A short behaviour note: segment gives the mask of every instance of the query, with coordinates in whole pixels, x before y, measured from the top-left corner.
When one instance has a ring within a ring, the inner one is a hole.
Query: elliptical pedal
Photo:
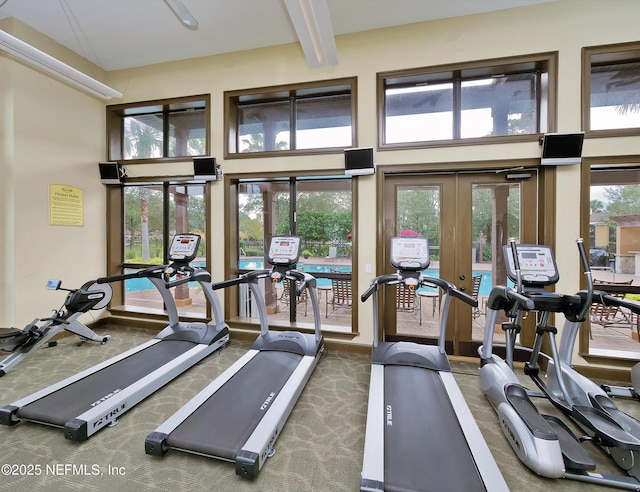
[[[579,440],[562,420],[550,415],[541,415],[547,422],[556,434],[559,440],[564,462],[566,468],[572,470],[596,470],[596,464],[589,454],[584,448]]]

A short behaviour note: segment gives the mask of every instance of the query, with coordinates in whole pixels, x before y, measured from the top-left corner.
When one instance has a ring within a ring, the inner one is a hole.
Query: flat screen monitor
[[[373,156],[373,147],[368,147],[366,148],[358,148],[346,149],[344,150],[345,158],[345,174],[350,175],[363,175],[374,174],[375,170],[375,166]]]
[[[115,162],[106,162],[104,163],[99,163],[99,167],[101,182],[104,184],[121,184],[126,176],[123,166]]]
[[[215,157],[193,157],[194,171],[194,178],[199,179],[203,179],[209,181],[213,181],[217,179],[216,170],[216,161]]]
[[[578,133],[552,133],[544,135],[542,145],[542,152],[541,165],[562,165],[579,164],[581,160],[584,135],[583,131]]]

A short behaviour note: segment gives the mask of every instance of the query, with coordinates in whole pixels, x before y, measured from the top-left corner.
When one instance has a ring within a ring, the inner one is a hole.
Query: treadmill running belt
[[[264,415],[267,407],[266,402],[275,399],[302,359],[302,355],[275,351],[261,351],[246,364],[171,433],[167,438],[166,443],[169,447],[234,461],[237,455]]]
[[[486,490],[480,477],[466,440],[438,372],[409,366],[385,366],[385,452],[384,456],[385,470],[385,491],[480,491]]]
[[[91,408],[92,404],[113,392],[122,390],[197,345],[193,342],[164,340],[131,355],[61,389],[19,409],[17,415],[22,418],[59,426],[63,426]]]

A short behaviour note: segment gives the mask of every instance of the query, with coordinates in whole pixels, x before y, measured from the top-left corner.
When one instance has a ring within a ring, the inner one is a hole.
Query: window
[[[640,228],[638,220],[640,216],[640,163],[638,158],[631,158],[626,162],[591,163],[590,167],[589,222],[589,256],[593,278],[597,288],[607,289],[607,284],[628,285],[631,293],[640,280],[640,271],[637,266],[640,255]],[[614,307],[608,308],[600,304],[593,304],[590,317],[590,335],[583,340],[588,343],[588,354],[608,357],[637,359],[638,329],[637,317],[627,309]],[[637,300],[639,296],[636,292],[624,295],[628,299]]]
[[[384,73],[378,74],[378,93],[381,115],[379,119],[380,147],[397,147],[458,144],[473,139],[474,144],[485,139],[489,143],[500,137],[528,136],[532,140],[534,135],[547,131],[550,126],[550,103],[555,93],[555,77],[556,57],[554,53],[520,58],[506,59],[448,67],[437,67]]]
[[[356,278],[352,269],[358,263],[353,260],[353,213],[352,179],[348,177],[284,177],[270,180],[240,180],[232,185],[237,193],[237,220],[238,226],[237,271],[231,272],[232,277],[247,270],[269,268],[264,259],[272,235],[294,234],[302,237],[302,250],[298,268],[316,277],[322,330],[351,333],[355,325],[351,296],[357,296],[357,287],[351,280]],[[289,327],[294,322],[298,328],[313,328],[313,314],[311,302],[305,295],[296,298],[294,303],[288,285],[262,283],[268,308],[270,324]],[[252,308],[247,289],[239,289],[237,312],[240,318],[257,317],[257,311]]]
[[[590,136],[618,134],[624,135],[633,134],[637,135],[640,128],[640,43],[583,48],[583,126],[586,131],[595,132]]]
[[[200,234],[202,239],[195,263],[206,268],[207,262],[207,222],[206,197],[208,185],[200,183],[165,183],[152,183],[128,184],[122,187],[112,187],[111,193],[120,193],[122,218],[113,217],[111,225],[120,230],[119,238],[120,244],[110,248],[109,263],[115,267],[109,274],[131,273],[152,265],[169,263],[167,254],[172,237],[178,233],[191,233]],[[124,281],[120,302],[115,299],[116,288],[114,283],[114,305],[121,303],[129,311],[151,314],[164,313],[164,308],[161,296],[151,282],[144,278],[135,278]],[[207,317],[207,301],[198,285],[189,283],[171,289],[181,316]],[[111,257],[117,251],[121,252],[118,258]],[[115,224],[123,224],[119,229]]]
[[[107,111],[108,131],[110,144],[109,151],[109,160],[120,161],[143,161],[190,157],[208,154],[209,116],[209,96],[196,96],[190,97],[150,102],[108,106]]]
[[[354,146],[356,133],[354,121],[356,79],[341,79],[312,84],[293,86],[283,86],[245,91],[225,92],[225,132],[228,136],[224,157],[238,157],[244,155],[283,153],[308,153],[312,149],[316,154],[318,150],[335,151]]]

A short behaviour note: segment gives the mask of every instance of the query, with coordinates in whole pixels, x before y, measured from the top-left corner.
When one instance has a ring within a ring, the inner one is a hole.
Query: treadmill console
[[[401,270],[416,271],[422,270],[428,267],[430,263],[428,240],[426,237],[398,237],[391,237],[391,243],[390,262],[393,267]]]
[[[559,276],[557,267],[552,250],[549,246],[541,245],[521,244],[516,246],[517,253],[520,266],[522,283],[528,286],[543,286],[555,284],[559,280]],[[508,277],[514,282],[517,282],[517,278],[511,247],[506,244],[503,248]]]
[[[276,236],[272,237],[270,246],[267,257],[267,262],[274,266],[295,267],[299,260],[300,252],[301,238],[297,236]]]
[[[173,240],[169,250],[169,258],[171,262],[189,263],[197,256],[198,248],[201,240],[201,236],[196,234],[176,234],[173,238]]]

